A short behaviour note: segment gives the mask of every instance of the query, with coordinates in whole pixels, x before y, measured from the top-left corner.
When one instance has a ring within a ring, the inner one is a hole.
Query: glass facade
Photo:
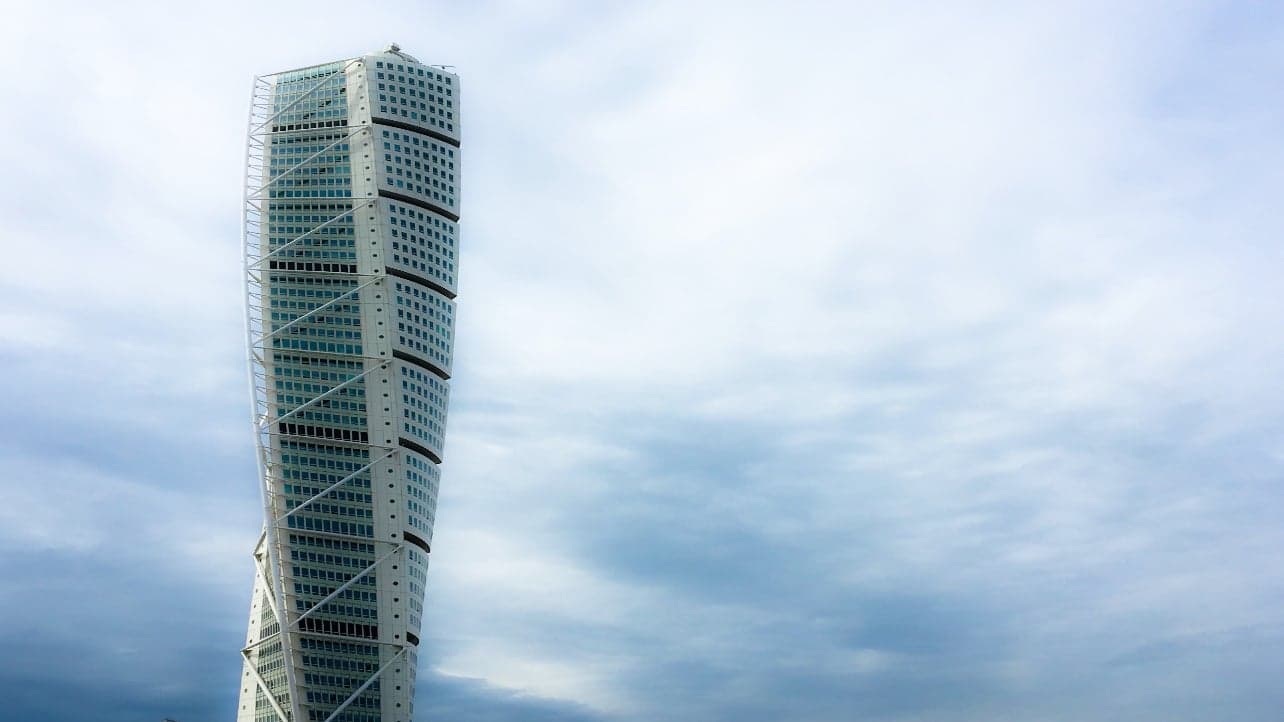
[[[265,512],[265,529],[255,553],[257,571],[245,648],[238,721],[409,722],[413,715],[413,693],[424,592],[443,452],[452,357],[457,273],[459,181],[458,80],[441,68],[423,65],[393,46],[382,53],[256,78],[249,132],[245,229],[251,385]]]

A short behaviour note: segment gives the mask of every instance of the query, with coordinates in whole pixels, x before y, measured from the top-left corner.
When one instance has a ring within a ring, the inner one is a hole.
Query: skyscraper
[[[247,145],[244,239],[252,399],[266,525],[254,552],[256,572],[241,680],[237,722],[410,722],[417,656],[449,393],[457,274],[460,141],[458,78],[442,67],[424,65],[394,45],[379,53],[255,78]]]

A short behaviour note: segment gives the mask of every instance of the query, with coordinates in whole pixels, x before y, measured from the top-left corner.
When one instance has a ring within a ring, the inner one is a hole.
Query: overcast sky
[[[425,62],[455,64],[463,83],[463,233],[454,389],[420,661],[418,722],[595,721],[1277,721],[1284,706],[1284,242],[1284,7],[1277,3],[697,3],[394,3],[390,2],[160,4],[27,2],[4,13],[0,163],[0,385],[0,718],[40,722],[233,719],[260,510],[248,417],[239,229],[245,121],[252,75],[357,55],[396,42]]]

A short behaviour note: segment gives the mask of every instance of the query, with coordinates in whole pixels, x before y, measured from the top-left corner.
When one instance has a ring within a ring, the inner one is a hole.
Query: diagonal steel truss
[[[325,77],[281,109],[274,110],[275,77],[280,73],[254,78],[247,129],[242,227],[246,302],[246,328],[252,420],[265,525],[253,554],[257,579],[277,625],[276,631],[249,642],[241,651],[246,668],[281,722],[308,720],[293,657],[300,623],[385,563],[405,555],[404,540],[361,539],[378,549],[375,560],[317,603],[302,612],[289,608],[283,560],[289,552],[283,541],[292,515],[340,489],[377,465],[400,455],[400,446],[326,440],[327,444],[367,448],[369,462],[291,509],[279,491],[283,478],[273,452],[279,423],[361,381],[373,371],[387,369],[390,359],[344,354],[363,361],[363,370],[283,412],[270,398],[268,365],[272,340],[339,302],[357,300],[359,292],[382,278],[382,274],[343,274],[355,280],[354,287],[280,326],[271,327],[265,284],[272,258],[341,219],[343,213],[270,250],[265,249],[263,234],[268,212],[269,189],[278,181],[368,128],[355,129],[309,157],[272,176],[268,156],[273,120],[326,84]],[[281,641],[284,658],[285,688],[279,697],[254,663],[259,649],[272,641]],[[327,716],[326,722],[332,722],[409,650],[406,642],[365,641],[397,649],[384,663]],[[350,214],[376,203],[375,199],[351,198]],[[311,530],[309,535],[347,539],[352,537]],[[340,72],[346,71],[355,60],[348,60]],[[309,631],[309,637],[329,636]]]

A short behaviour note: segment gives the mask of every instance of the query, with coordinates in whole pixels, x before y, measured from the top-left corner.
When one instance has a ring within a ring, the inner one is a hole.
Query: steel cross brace
[[[361,203],[353,206],[349,211],[342,213],[284,244],[277,247],[267,254],[250,264],[250,268],[257,267],[274,256],[308,237],[317,231],[338,221],[349,214],[374,204],[378,198],[367,198]],[[356,197],[351,200],[358,200]]]
[[[247,194],[258,200],[264,200],[259,196],[276,182],[305,166],[311,161],[340,143],[349,139],[362,132],[370,132],[370,126],[358,126],[354,130],[300,162],[291,166],[286,170]]]
[[[281,722],[290,722],[290,718],[281,707],[267,682],[263,678],[258,672],[255,666],[249,659],[250,649],[242,650],[242,655],[245,660],[247,667],[253,675]],[[291,697],[291,704],[294,705],[294,694]],[[293,687],[288,690],[294,692]],[[287,664],[291,663],[287,660]]]
[[[348,706],[373,683],[379,679],[388,667],[405,655],[408,647],[402,646],[400,650],[389,659],[389,661],[382,666],[363,684],[359,687],[340,705],[326,718],[325,722],[331,722]]]
[[[383,274],[377,274],[367,281],[337,296],[299,316],[278,328],[254,340],[254,346],[264,346],[265,342],[279,334],[306,320],[312,316],[347,298],[356,294],[361,290],[377,282],[383,278]]]
[[[325,496],[335,489],[344,484],[375,465],[399,452],[400,448],[394,448],[378,458],[371,461],[362,467],[303,502],[276,519],[275,522],[278,526],[293,514]]]
[[[366,370],[346,380],[327,391],[284,414],[272,419],[264,419],[265,423],[260,423],[259,428],[270,427],[288,418],[336,392],[361,379],[374,371],[383,369],[390,365],[391,360],[386,360],[379,365]]]
[[[271,122],[323,86],[336,74],[344,74],[353,63],[360,62],[356,59],[351,59],[341,68],[332,73],[325,76],[317,83],[281,109],[264,120],[256,127],[252,128],[251,133],[261,133]],[[266,87],[270,88],[271,84],[262,81],[261,76],[255,80],[263,83]]]
[[[404,542],[399,544],[378,558],[363,570],[356,574],[332,592],[297,617],[287,627],[291,629],[296,628],[299,622],[306,617],[317,611],[324,605],[337,598],[340,594],[376,568],[394,554],[404,549]]]

